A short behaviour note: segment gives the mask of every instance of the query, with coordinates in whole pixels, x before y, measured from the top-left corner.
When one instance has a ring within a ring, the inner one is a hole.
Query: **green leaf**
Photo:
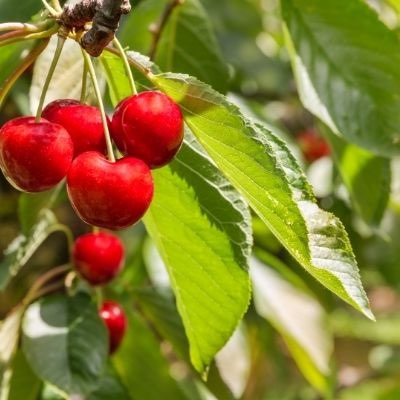
[[[180,72],[195,76],[199,79],[209,84],[217,90],[223,93],[227,92],[229,77],[229,72],[227,66],[222,58],[210,23],[209,18],[199,0],[187,0],[181,5],[176,7],[172,13],[162,33],[157,49],[155,60],[162,70]]]
[[[3,400],[4,393],[9,393],[10,382],[12,374],[12,370],[10,367],[16,350],[18,345],[20,326],[23,313],[23,307],[18,307],[2,321],[0,327],[0,399]]]
[[[30,305],[26,312],[23,323],[22,347],[26,357],[32,368],[38,376],[68,394],[85,394],[96,388],[98,380],[103,375],[108,351],[108,343],[106,329],[99,316],[96,305],[87,294],[79,293],[73,297],[62,295],[56,295],[44,298]]]
[[[135,300],[139,303],[141,311],[145,317],[163,338],[167,339],[172,345],[177,354],[185,361],[190,362],[189,349],[189,343],[184,330],[182,322],[172,298],[150,289],[142,289],[134,292]],[[230,390],[222,379],[218,369],[213,362],[209,369],[207,381],[202,383],[220,400],[233,400],[233,396]]]
[[[25,49],[29,46],[25,43],[21,42],[21,43],[12,44],[1,48],[0,55],[0,88],[5,81],[18,65],[21,60],[21,55],[24,49]]]
[[[122,383],[120,379],[110,366],[105,374],[101,377],[100,382],[96,390],[91,393],[85,400],[132,400],[126,388]]]
[[[36,376],[27,362],[25,357],[22,351],[18,351],[15,356],[13,360],[12,367],[12,376],[10,382],[9,390],[9,394],[6,400],[37,400],[41,387],[41,382],[37,376]]]
[[[18,215],[21,226],[22,233],[27,235],[40,217],[40,213],[45,209],[49,209],[54,203],[59,194],[62,189],[62,185],[60,185],[55,188],[50,190],[38,193],[23,193],[19,196],[18,205]]]
[[[187,73],[195,76],[211,85],[220,92],[227,92],[229,77],[229,71],[221,55],[209,18],[199,0],[187,0],[174,8],[162,32],[155,54],[155,60],[163,70]],[[154,36],[150,31],[148,27],[160,20],[165,8],[169,6],[170,1],[160,0],[147,0],[140,3],[130,15],[123,25],[120,33],[121,41],[132,49],[148,55],[151,50]]]
[[[83,58],[79,44],[73,40],[68,39],[65,43],[58,63],[51,80],[45,99],[45,105],[52,101],[59,99],[74,99],[79,100],[81,94],[83,70]],[[31,86],[29,92],[30,108],[33,115],[36,113],[42,89],[48,73],[49,65],[53,58],[57,43],[57,38],[55,34],[50,40],[48,46],[39,56],[36,60],[34,66]],[[87,102],[94,98],[94,91],[90,79],[87,79]],[[102,76],[98,74],[100,89],[103,90],[104,82]],[[96,70],[98,68],[96,63]]]
[[[222,347],[231,335],[247,308],[250,295],[248,275],[246,269],[251,244],[250,217],[246,204],[207,157],[187,131],[185,144],[174,161],[168,167],[154,171],[156,193],[150,209],[144,219],[146,227],[155,242],[166,265],[177,300],[177,305],[189,340],[191,360],[196,369],[201,373],[209,365],[216,352]]]
[[[350,141],[372,152],[388,156],[400,152],[400,99],[398,95],[400,88],[400,42],[396,34],[388,29],[378,18],[375,12],[362,0],[325,0],[282,0],[282,8],[288,45],[301,99],[306,108],[317,116],[337,134],[344,136]]]
[[[100,59],[105,72],[106,79],[108,84],[111,101],[115,106],[118,102],[122,99],[131,95],[132,94],[128,79],[126,75],[124,66],[119,57],[111,53],[107,52],[103,52]]]
[[[258,215],[298,262],[312,275],[333,292],[370,318],[374,318],[369,308],[368,300],[362,287],[357,266],[346,231],[340,221],[333,215],[320,209],[316,203],[310,187],[297,163],[283,142],[263,127],[245,120],[238,109],[210,87],[187,75],[171,74],[161,74],[153,78],[154,83],[179,103],[184,111],[186,122],[221,170],[246,199]]]
[[[265,25],[270,26],[270,21],[277,17],[276,12],[270,9],[275,8],[275,3],[267,4],[268,12],[261,1],[245,0],[200,0],[208,13],[208,17],[214,27],[225,62],[234,68],[233,80],[229,86],[239,93],[247,92],[252,95],[270,96],[277,92],[281,94],[290,90],[290,67],[278,57],[274,58],[268,57],[261,48],[259,39],[267,35],[274,40],[274,44],[279,44],[280,40],[271,30],[266,31]],[[266,44],[262,39],[261,43]]]
[[[190,351],[192,363],[198,371],[203,372],[216,353],[225,343],[233,332],[248,306],[250,295],[248,275],[245,270],[251,246],[251,226],[250,215],[246,204],[236,190],[232,187],[206,155],[194,138],[187,131],[186,141],[175,160],[167,167],[154,171],[156,193],[150,209],[144,219],[145,225],[156,244],[167,267],[177,299],[178,309],[182,318],[190,344]],[[129,53],[138,63],[143,61],[135,54]],[[124,83],[117,81],[119,85],[127,84],[125,79]]]
[[[127,46],[131,49],[148,55],[154,36],[149,28],[152,24],[158,21],[165,7],[169,2],[169,0],[148,0],[144,1],[140,1],[131,13],[127,16],[119,30],[118,35],[123,45]]]
[[[155,338],[143,319],[138,316],[128,312],[129,326],[125,337],[119,350],[113,358],[113,363],[118,374],[128,390],[132,399],[138,400],[145,399],[158,399],[189,400],[183,393],[177,382],[170,376],[168,363],[161,354],[159,342]]]
[[[50,210],[45,210],[41,215],[40,220],[31,228],[29,235],[26,236],[22,234],[15,238],[4,252],[4,258],[0,264],[0,290],[4,289],[10,281],[26,263],[48,236],[52,233],[60,229],[54,214]]]
[[[332,150],[333,158],[344,183],[348,190],[354,207],[361,217],[369,224],[375,226],[379,225],[388,203],[391,187],[391,168],[389,159],[374,154],[366,150],[345,141],[325,128],[323,131],[330,143]]]
[[[250,268],[253,283],[254,301],[257,312],[271,323],[283,337],[295,361],[306,378],[322,393],[327,394],[330,387],[329,380],[330,370],[329,363],[333,346],[332,336],[326,328],[326,316],[324,310],[314,298],[293,286],[276,271],[257,259],[253,259],[251,263]]]

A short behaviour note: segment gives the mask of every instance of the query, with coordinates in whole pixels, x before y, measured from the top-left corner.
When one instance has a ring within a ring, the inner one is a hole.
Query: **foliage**
[[[365,0],[184,0],[137,0],[117,32],[139,90],[161,90],[180,105],[185,119],[185,140],[175,159],[165,167],[153,170],[155,197],[142,222],[118,233],[127,248],[124,273],[104,288],[92,288],[69,271],[71,239],[88,230],[68,204],[64,185],[40,194],[21,194],[0,179],[0,244],[3,255],[0,265],[0,400],[86,399],[153,400],[313,399],[396,398],[400,389],[396,378],[400,366],[397,333],[399,321],[398,222],[400,209],[399,114],[400,8],[395,0],[374,2],[376,10]],[[27,1],[19,10],[11,0],[0,0],[0,22],[35,22],[41,31],[11,44],[0,30],[0,123],[22,114],[35,113],[55,47],[54,22],[46,20],[39,1]],[[117,48],[110,44],[94,64],[108,113],[122,100],[133,92]],[[80,98],[84,63],[78,44],[69,38],[48,90],[45,103],[57,98]],[[107,332],[96,311],[103,297],[119,300],[127,312],[129,325],[126,337],[115,355],[107,357]],[[305,130],[316,130],[330,145],[331,155],[310,163],[295,137]],[[95,92],[86,81],[87,101],[96,104]],[[29,55],[41,46],[47,48],[31,61]],[[310,173],[316,170],[325,174],[323,179]]]

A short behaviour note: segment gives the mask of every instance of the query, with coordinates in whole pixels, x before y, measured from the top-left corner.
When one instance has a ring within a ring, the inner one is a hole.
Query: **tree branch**
[[[104,48],[112,41],[119,26],[119,22],[122,15],[130,12],[131,8],[129,0],[81,0],[79,3],[66,5],[60,18],[60,23],[69,29],[83,30],[87,23],[92,21],[92,27],[83,36],[81,40],[81,45],[90,55],[95,57],[99,56]]]
[[[129,13],[131,8],[129,0],[103,0],[96,8],[95,14],[93,18],[93,23],[92,27],[82,38],[81,42],[82,46],[90,55],[95,57],[99,56],[104,48],[114,39],[115,33],[119,26],[119,22],[122,15]]]

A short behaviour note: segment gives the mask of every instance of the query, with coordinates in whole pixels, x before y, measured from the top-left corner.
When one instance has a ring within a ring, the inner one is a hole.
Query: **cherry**
[[[183,117],[179,106],[163,93],[156,91],[146,91],[127,98],[121,102],[114,113],[111,125],[111,134],[120,151],[143,160],[152,168],[160,167],[171,161],[178,151],[183,141]]]
[[[114,111],[110,127],[110,132],[115,143],[118,148],[124,155],[127,151],[125,144],[122,122],[122,116],[125,110],[125,106],[127,105],[131,98],[132,97],[128,97],[119,102]]]
[[[69,134],[62,126],[42,119],[36,123],[34,117],[21,117],[8,121],[0,130],[0,166],[7,180],[18,190],[29,192],[37,192],[46,190],[56,185],[65,177],[71,164],[73,155],[73,143]]]
[[[103,154],[96,152],[84,152],[73,161],[67,176],[67,188],[69,197],[75,210],[82,220],[91,225],[112,229],[122,229],[135,223],[141,218],[148,208],[153,197],[153,181],[150,169],[143,161],[132,157],[125,157],[115,162],[108,161]]]
[[[126,331],[127,325],[127,319],[124,311],[121,306],[117,303],[108,299],[107,301],[104,301],[100,309],[99,314],[101,318],[104,322],[107,328],[109,335],[109,353],[111,354],[115,352],[119,346],[123,338]]]
[[[119,238],[112,234],[104,232],[98,233],[91,233],[83,235],[76,239],[74,245],[72,254],[75,267],[82,277],[93,285],[101,285],[110,282],[121,270],[123,266],[124,250],[123,244]]]
[[[318,135],[315,130],[309,129],[298,134],[297,140],[306,160],[309,162],[313,162],[322,157],[330,155],[330,148],[328,144],[325,139]]]
[[[100,110],[93,106],[82,104],[76,100],[66,99],[61,99],[49,103],[42,112],[42,117],[52,122],[62,125],[69,132],[74,144],[74,158],[83,152],[92,150],[105,153],[106,147]]]

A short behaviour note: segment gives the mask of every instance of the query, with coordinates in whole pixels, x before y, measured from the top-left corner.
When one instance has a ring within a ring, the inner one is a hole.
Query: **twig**
[[[82,37],[81,44],[84,49],[93,57],[98,57],[106,46],[114,39],[115,33],[119,26],[119,22],[122,15],[130,12],[131,8],[129,0],[102,0],[101,2],[98,0],[98,4],[93,19],[93,23],[91,29]]]
[[[27,304],[31,302],[33,298],[35,298],[39,290],[48,282],[54,278],[60,275],[64,274],[72,268],[69,264],[65,264],[51,269],[46,272],[35,281],[28,292],[23,301],[24,304]]]
[[[0,32],[3,31],[9,31],[22,30],[26,32],[36,32],[40,30],[42,28],[38,25],[28,23],[12,22],[8,22],[6,23],[1,23],[0,26]]]
[[[15,36],[16,37],[5,37],[6,34],[0,35],[0,47],[13,43],[16,43],[21,41],[38,39],[50,37],[51,36],[58,31],[59,28],[57,24],[55,24],[48,29],[44,31],[41,31],[30,33],[27,34],[25,31],[23,34]]]
[[[150,59],[153,59],[155,55],[161,35],[172,13],[176,7],[184,3],[185,0],[173,0],[167,4],[157,24],[153,24],[149,27],[150,31],[153,35],[151,46],[149,51],[149,55]]]

